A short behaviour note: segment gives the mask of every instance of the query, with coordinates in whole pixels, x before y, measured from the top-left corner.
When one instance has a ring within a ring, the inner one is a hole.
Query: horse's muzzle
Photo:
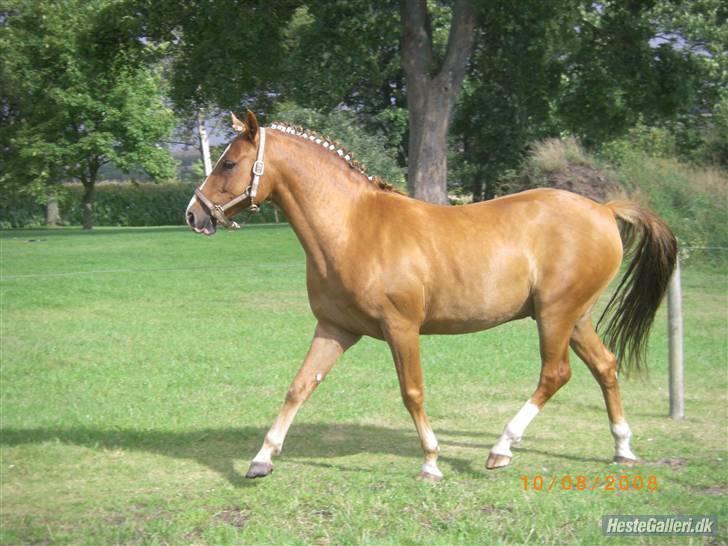
[[[216,220],[201,210],[196,212],[193,206],[190,206],[186,212],[186,219],[187,223],[196,233],[200,233],[209,236],[215,234],[216,230]],[[196,208],[202,209],[198,205]]]

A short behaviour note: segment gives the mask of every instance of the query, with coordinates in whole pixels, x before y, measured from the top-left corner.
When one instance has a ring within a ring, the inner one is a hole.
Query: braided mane
[[[277,130],[312,142],[323,147],[347,162],[350,167],[366,177],[369,182],[379,189],[385,191],[406,195],[398,190],[391,184],[387,182],[378,176],[368,175],[365,166],[360,163],[354,158],[354,154],[346,149],[337,141],[330,139],[315,132],[302,127],[283,122],[275,122],[270,125],[271,129]]]

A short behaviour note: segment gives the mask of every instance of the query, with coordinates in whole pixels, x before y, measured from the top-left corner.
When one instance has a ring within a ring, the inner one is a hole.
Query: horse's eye
[[[222,164],[224,170],[229,170],[235,167],[236,163],[234,161],[228,160],[224,160]]]

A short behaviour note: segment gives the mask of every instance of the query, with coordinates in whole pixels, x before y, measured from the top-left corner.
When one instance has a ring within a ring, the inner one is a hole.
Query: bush
[[[166,183],[162,184],[123,182],[99,183],[96,188],[94,204],[94,226],[146,226],[181,225],[185,223],[184,212],[194,191],[195,185],[191,183]],[[34,227],[45,225],[45,207],[29,198],[14,201],[0,208],[0,228]],[[81,184],[64,185],[58,200],[64,225],[82,225],[82,205],[81,198],[83,190]],[[264,203],[259,214],[251,216],[246,220],[250,223],[275,222],[274,206],[270,203]],[[281,220],[285,221],[281,213]]]
[[[44,226],[46,221],[46,210],[44,205],[40,204],[30,197],[15,199],[7,203],[3,202],[0,206],[0,229],[19,228],[24,227],[31,228]]]

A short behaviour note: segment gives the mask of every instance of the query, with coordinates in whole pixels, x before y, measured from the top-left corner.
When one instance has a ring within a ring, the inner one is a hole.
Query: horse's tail
[[[666,291],[676,263],[678,250],[676,238],[666,223],[655,214],[631,202],[623,201],[613,201],[605,204],[621,222],[620,226],[624,247],[631,259],[626,271],[597,324],[598,330],[604,321],[606,326],[602,334],[605,342],[617,355],[620,371],[639,371],[646,367],[645,358],[648,334],[659,306]],[[611,315],[607,323],[606,318]]]

